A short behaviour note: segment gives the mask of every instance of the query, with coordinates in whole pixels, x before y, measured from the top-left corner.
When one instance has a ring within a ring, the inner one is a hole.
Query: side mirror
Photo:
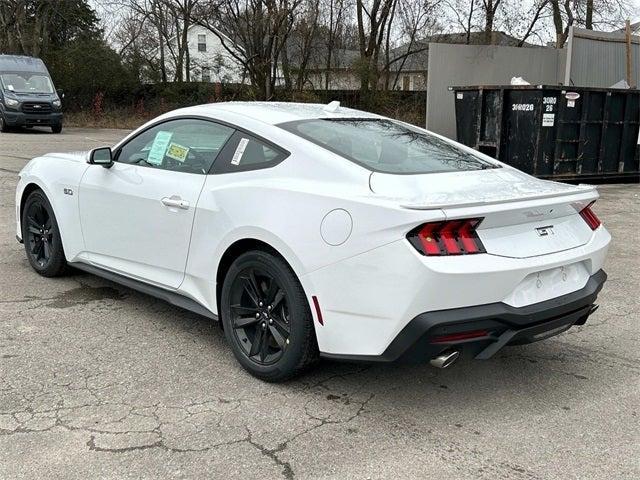
[[[61,89],[57,89],[56,92],[58,96],[60,99],[64,99],[65,95],[63,90]]]
[[[106,168],[110,168],[113,164],[112,152],[110,147],[100,147],[90,151],[89,156],[88,163],[95,165],[100,165]]]

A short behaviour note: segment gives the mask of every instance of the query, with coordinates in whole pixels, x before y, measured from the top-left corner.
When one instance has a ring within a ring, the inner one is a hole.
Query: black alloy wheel
[[[42,267],[46,267],[51,259],[53,236],[51,217],[43,204],[39,202],[33,202],[29,207],[26,213],[27,226],[28,232],[28,251],[32,261]]]
[[[250,373],[260,379],[273,382],[286,380],[298,374],[318,360],[318,351],[313,322],[308,300],[296,275],[283,258],[271,251],[253,250],[242,254],[230,265],[223,282],[220,299],[220,311],[226,337],[237,360]]]
[[[290,332],[288,302],[284,291],[276,279],[266,271],[256,267],[249,267],[244,270],[235,278],[231,288],[231,302],[230,306],[232,327],[239,344],[248,358],[260,365],[267,365],[275,363],[281,358],[289,343]]]
[[[48,200],[42,191],[36,190],[30,194],[25,203],[22,219],[23,240],[28,259],[32,267],[40,274],[48,277],[57,276],[65,272],[66,262],[58,226],[53,210]]]

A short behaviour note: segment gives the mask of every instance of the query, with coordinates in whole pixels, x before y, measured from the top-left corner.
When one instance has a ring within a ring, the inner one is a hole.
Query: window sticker
[[[14,86],[12,84],[8,84],[7,87],[8,90],[13,91],[14,91]]]
[[[249,143],[249,139],[243,138],[242,138],[239,143],[237,148],[232,158],[231,163],[231,164],[235,165],[239,165],[246,148],[248,143]]]
[[[182,163],[186,160],[190,148],[175,143],[171,143],[168,147],[166,154],[166,156]]]
[[[154,165],[158,165],[162,164],[163,159],[168,146],[174,132],[164,131],[159,131],[155,137],[147,158],[147,163]]]

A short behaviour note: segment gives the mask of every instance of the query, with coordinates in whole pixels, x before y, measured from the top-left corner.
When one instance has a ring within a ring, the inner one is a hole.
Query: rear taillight
[[[424,255],[431,256],[458,255],[485,253],[486,251],[476,232],[477,227],[483,219],[481,218],[474,218],[428,223],[424,224],[411,231],[407,236],[408,239],[417,250]]]
[[[581,216],[588,225],[592,230],[596,230],[601,224],[601,222],[594,212],[591,210],[591,206],[596,202],[593,202],[579,212]]]

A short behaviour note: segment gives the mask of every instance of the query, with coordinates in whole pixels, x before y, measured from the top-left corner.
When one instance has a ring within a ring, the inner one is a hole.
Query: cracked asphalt
[[[640,187],[636,185],[603,185],[596,210],[614,237],[606,268],[609,278],[598,300],[601,306],[586,325],[537,344],[509,348],[490,361],[463,361],[444,371],[424,365],[380,366],[323,363],[299,380],[277,385],[263,383],[247,375],[235,361],[220,329],[204,318],[88,274],[78,273],[59,279],[42,279],[30,269],[22,248],[14,239],[14,191],[19,170],[29,158],[43,152],[85,149],[115,142],[125,131],[66,129],[62,135],[27,133],[0,134],[0,479],[170,478],[367,479],[425,478],[481,479],[640,479],[640,363],[639,335],[640,261],[637,236],[640,229]]]

